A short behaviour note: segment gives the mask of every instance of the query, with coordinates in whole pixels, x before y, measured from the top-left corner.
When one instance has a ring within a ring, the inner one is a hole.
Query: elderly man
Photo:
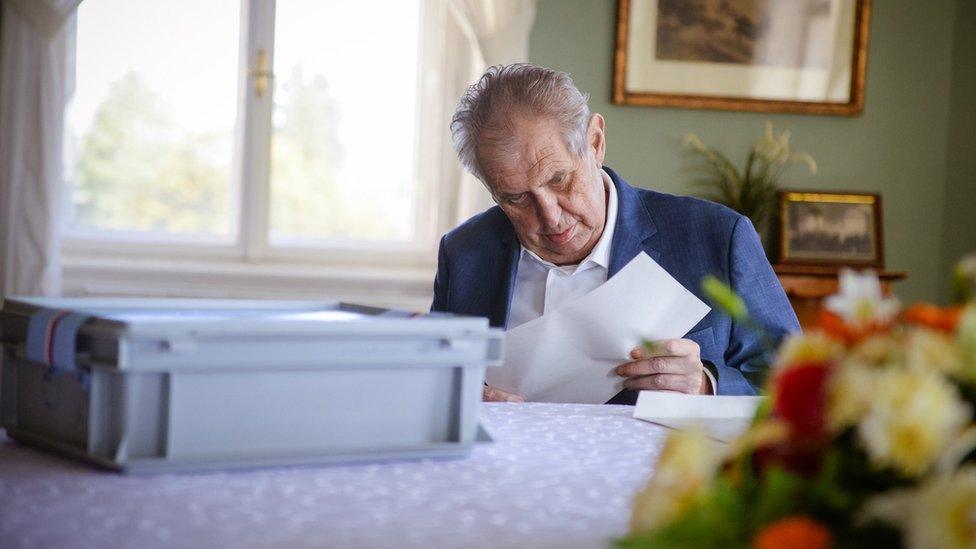
[[[491,67],[462,97],[450,126],[460,163],[486,185],[497,205],[465,222],[441,239],[432,310],[488,317],[492,325],[512,329],[598,287],[641,252],[645,252],[686,288],[701,297],[700,280],[709,273],[730,284],[746,301],[755,319],[775,338],[799,329],[797,319],[765,256],[750,220],[718,204],[634,188],[603,163],[606,149],[605,120],[588,109],[587,97],[576,88],[567,73],[527,64]],[[757,334],[713,310],[683,338],[659,342],[655,354],[637,347],[617,370],[626,388],[609,402],[634,404],[638,390],[665,390],[696,394],[753,394],[767,358]],[[521,401],[522,397],[485,385],[484,400]]]

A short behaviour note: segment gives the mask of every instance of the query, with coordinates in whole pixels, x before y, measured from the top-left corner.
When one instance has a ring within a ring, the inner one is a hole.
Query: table
[[[667,432],[665,428],[630,418],[634,407],[566,404],[483,404],[481,420],[496,442],[479,444],[466,459],[401,461],[381,463],[148,476],[122,476],[22,446],[0,434],[0,547],[135,547],[141,548],[218,547],[606,547],[610,540],[626,532],[634,493],[645,485]]]

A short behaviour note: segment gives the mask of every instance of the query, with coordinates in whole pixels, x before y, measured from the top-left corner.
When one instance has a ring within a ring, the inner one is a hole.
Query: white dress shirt
[[[607,173],[601,171],[608,198],[606,222],[602,235],[589,255],[577,265],[558,266],[541,258],[521,245],[516,281],[506,329],[512,329],[552,311],[595,289],[607,281],[612,240],[616,225],[618,198],[615,186]],[[711,382],[713,391],[717,384],[709,368],[703,368]]]
[[[607,214],[604,231],[590,254],[577,265],[558,266],[541,258],[525,247],[521,247],[515,287],[507,326],[510,329],[550,312],[597,288],[607,280],[612,239],[617,217],[617,193],[615,187],[606,172],[601,171],[608,197]]]

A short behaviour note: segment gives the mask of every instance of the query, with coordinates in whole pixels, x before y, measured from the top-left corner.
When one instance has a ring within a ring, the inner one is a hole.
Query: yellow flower
[[[700,431],[696,430],[674,431],[670,434],[659,457],[656,470],[644,490],[635,495],[634,511],[631,520],[631,533],[639,533],[653,530],[676,519],[689,509],[699,495],[703,493],[713,479],[718,462],[718,455],[711,441]]]
[[[912,330],[906,335],[905,346],[905,364],[908,369],[920,372],[933,372],[954,375],[960,372],[962,368],[962,359],[958,348],[952,338],[946,334],[933,330],[920,328]]]
[[[768,418],[757,422],[750,426],[748,430],[731,443],[730,455],[741,455],[762,447],[774,445],[787,440],[790,433],[790,427],[786,422],[775,418]]]
[[[856,363],[845,363],[842,367],[838,368],[830,378],[827,388],[827,418],[828,428],[835,432],[858,424],[869,409],[878,379],[881,375],[879,371]]]
[[[844,349],[842,344],[821,331],[815,330],[800,334],[793,334],[785,340],[779,351],[776,362],[777,366],[782,367],[806,363],[830,362],[842,356]]]
[[[939,374],[914,372],[898,368],[880,372],[870,398],[870,403],[866,413],[858,426],[858,434],[874,465],[892,467],[908,476],[917,476],[926,472],[969,418],[969,409],[959,398],[954,387]]]
[[[900,361],[901,350],[897,340],[889,334],[880,333],[869,336],[852,347],[846,358],[847,362],[868,366],[881,366],[890,365]]]
[[[867,512],[869,516],[880,518],[904,529],[906,545],[911,549],[944,548],[948,549],[976,547],[976,467],[969,466],[961,469],[951,476],[937,476],[918,489],[885,494],[869,502]]]

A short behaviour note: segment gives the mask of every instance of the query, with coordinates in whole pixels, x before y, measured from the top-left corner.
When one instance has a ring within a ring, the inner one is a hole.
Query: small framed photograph
[[[614,68],[613,102],[619,104],[688,108],[845,115],[854,116],[863,111],[870,8],[871,0],[721,0],[619,0]]]
[[[839,266],[843,265],[879,268],[884,268],[881,201],[880,195],[867,193],[806,191],[789,190],[779,192],[778,247],[780,264],[793,264]]]

